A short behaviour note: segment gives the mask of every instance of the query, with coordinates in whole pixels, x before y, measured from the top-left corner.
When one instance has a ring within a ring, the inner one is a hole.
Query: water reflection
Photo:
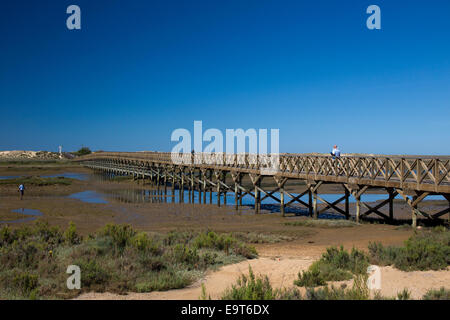
[[[100,192],[91,191],[87,191],[69,196],[86,202],[97,203],[107,203],[111,201],[126,203],[190,203],[217,204],[218,200],[218,192],[206,192],[172,189],[170,185],[166,187],[161,186],[159,190],[149,184],[141,186],[144,188],[127,188],[128,184],[122,189],[114,189]],[[261,209],[270,212],[280,212],[280,203],[270,197],[264,198],[265,194],[261,192],[261,197],[265,199],[261,202]],[[297,203],[292,205],[285,207],[285,212],[297,215],[309,216],[309,211]],[[365,194],[361,196],[361,201],[366,202],[375,202],[387,199],[388,194]],[[105,174],[98,172],[92,175],[92,180],[111,183],[117,175],[111,173]],[[235,196],[234,192],[228,192],[225,197],[223,193],[220,194],[220,201],[223,206],[235,206]],[[240,202],[241,205],[248,208],[254,208],[254,198],[248,194],[243,196]],[[334,202],[342,197],[342,194],[320,194],[321,198],[330,203]],[[325,213],[321,213],[318,218],[332,219],[343,218],[341,214]],[[436,195],[427,197],[427,200],[444,200],[443,196]],[[299,198],[304,202],[309,203],[308,193]],[[292,198],[291,197],[285,193],[285,200],[287,204]],[[355,197],[350,196],[349,203],[356,203]],[[273,196],[280,199],[280,192],[274,192]],[[289,193],[295,198],[300,193]],[[401,195],[397,195],[396,199],[401,199]],[[323,203],[319,198],[318,205]]]
[[[83,202],[92,203],[101,203],[105,204],[108,203],[108,202],[101,193],[95,192],[97,191],[87,190],[89,191],[85,191],[77,193],[72,194],[68,196],[70,198],[79,200]]]

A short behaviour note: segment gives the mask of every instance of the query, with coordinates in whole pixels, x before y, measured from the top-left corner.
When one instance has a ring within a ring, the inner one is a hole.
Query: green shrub
[[[235,240],[229,235],[219,235],[211,230],[207,232],[202,232],[196,237],[192,240],[193,246],[198,249],[201,248],[214,248],[220,250],[228,250],[231,245]]]
[[[439,288],[441,289],[432,289],[428,290],[426,294],[424,295],[422,299],[427,300],[450,300],[450,290],[443,287]]]
[[[7,245],[12,243],[14,239],[10,228],[9,228],[8,225],[4,226],[0,229],[0,247]]]
[[[312,287],[325,285],[327,281],[337,281],[348,280],[352,278],[352,274],[360,275],[365,274],[369,265],[367,256],[362,252],[354,248],[353,248],[349,254],[342,246],[340,248],[332,247],[327,248],[320,260],[316,261],[310,266],[308,270],[298,274],[298,278],[295,280],[294,284],[298,286]]]
[[[273,289],[267,276],[263,276],[255,277],[252,269],[249,265],[249,276],[241,275],[237,281],[237,285],[232,285],[231,289],[228,289],[222,296],[222,300],[271,300],[275,299],[276,293],[274,289]]]
[[[163,257],[159,256],[147,255],[145,255],[140,257],[139,263],[142,265],[145,270],[155,271],[159,272],[159,271],[167,269],[167,264]]]
[[[364,253],[354,248],[353,247],[350,254],[341,246],[339,249],[334,247],[327,248],[326,254],[325,252],[320,260],[324,262],[322,263],[328,264],[338,269],[346,270],[351,272],[355,274],[359,274],[366,273],[367,269],[369,265],[368,258]]]
[[[81,260],[83,261],[78,261],[73,264],[80,266],[81,276],[81,283],[82,289],[87,288],[93,287],[93,288],[98,290],[102,290],[103,288],[111,278],[111,274],[109,273],[103,268],[94,260],[87,261]]]
[[[111,237],[116,248],[122,249],[131,243],[131,239],[137,234],[130,225],[124,225],[126,224],[121,225],[107,224],[103,229],[101,233],[103,236],[107,236]]]
[[[422,232],[414,235],[407,240],[404,247],[392,247],[394,246],[385,247],[380,243],[369,243],[368,247],[371,261],[372,263],[380,265],[392,265],[397,268],[404,271],[423,270],[436,270],[445,269],[450,263],[450,232],[444,229],[436,228],[431,231]]]
[[[28,272],[20,272],[22,273],[17,273],[14,277],[13,282],[15,286],[20,292],[26,296],[29,296],[31,292],[37,288],[38,284],[38,276],[34,274],[32,274]]]
[[[305,287],[312,287],[321,286],[326,284],[326,282],[323,278],[322,274],[318,268],[313,268],[313,269],[305,271],[302,272],[298,274],[298,279],[294,281],[294,284],[298,286]]]
[[[257,251],[255,250],[257,249],[252,246],[247,245],[240,243],[242,244],[236,244],[234,248],[233,247],[233,251],[236,255],[240,255],[248,259],[253,259],[257,257],[258,255]]]
[[[256,257],[257,253],[255,248],[247,245],[239,241],[230,234],[225,234],[219,235],[212,231],[207,231],[199,234],[191,241],[194,247],[198,249],[203,248],[209,248],[219,250],[223,250],[227,255],[231,253],[231,251],[237,255],[241,255],[247,258],[251,259]]]
[[[169,271],[164,271],[156,273],[154,272],[146,275],[146,277],[137,281],[135,288],[136,292],[143,292],[160,291],[172,289],[177,289],[182,288],[188,285],[193,281],[193,277],[189,273],[185,273]]]
[[[409,300],[411,299],[411,295],[410,291],[408,291],[405,287],[402,291],[397,294],[397,299],[400,300]]]
[[[199,300],[211,300],[211,296],[209,295],[207,295],[206,288],[203,282],[201,285],[201,294],[199,298]]]
[[[199,263],[200,258],[197,252],[197,249],[195,248],[192,249],[185,245],[181,244],[178,244],[174,247],[173,252],[176,262],[184,263],[190,266],[195,266]]]
[[[337,288],[332,285],[331,287],[324,287],[316,289],[312,288],[308,288],[306,292],[306,298],[309,300],[368,300],[370,296],[369,294],[369,290],[366,283],[367,279],[367,275],[360,274],[355,276],[354,281],[352,288],[347,289],[343,286]]]
[[[70,222],[69,226],[66,230],[64,234],[64,240],[67,244],[72,245],[80,244],[82,240],[82,238],[81,236],[77,234],[75,224],[72,222]]]
[[[142,252],[148,252],[152,254],[157,255],[161,253],[161,251],[157,244],[144,232],[140,232],[133,236],[130,241],[131,245],[137,249]]]

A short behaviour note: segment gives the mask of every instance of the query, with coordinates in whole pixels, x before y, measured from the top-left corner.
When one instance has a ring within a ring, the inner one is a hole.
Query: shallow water
[[[91,190],[87,190],[89,191],[85,191],[69,195],[68,198],[76,199],[84,202],[91,203],[101,203],[105,204],[109,202],[105,200],[105,196],[102,194],[98,192]]]
[[[14,179],[19,178],[21,177],[19,176],[0,176],[0,180]]]
[[[42,216],[44,214],[40,211],[35,209],[31,209],[22,208],[18,209],[12,210],[13,213],[16,213],[24,215],[31,216],[31,217],[19,219],[14,220],[0,221],[0,224],[5,223],[5,224],[10,223],[21,223],[35,220],[38,216]]]

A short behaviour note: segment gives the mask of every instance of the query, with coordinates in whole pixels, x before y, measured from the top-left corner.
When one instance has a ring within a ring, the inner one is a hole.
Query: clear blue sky
[[[171,132],[178,127],[193,130],[193,120],[202,120],[204,128],[276,128],[280,129],[280,152],[328,152],[333,144],[338,144],[343,152],[363,152],[393,154],[450,154],[450,1],[348,0],[343,1],[187,0],[183,1],[95,0],[41,0],[37,1],[3,0],[0,6],[0,106],[1,110],[0,149],[56,150],[59,144],[66,150],[74,150],[85,144],[95,150],[171,150],[175,143],[170,141]],[[71,4],[80,5],[82,13],[82,31],[69,31],[66,27],[66,7]],[[382,30],[366,29],[366,9],[372,3],[381,7]]]

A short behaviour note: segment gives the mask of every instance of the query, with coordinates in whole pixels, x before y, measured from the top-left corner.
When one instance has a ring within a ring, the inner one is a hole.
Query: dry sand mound
[[[0,151],[0,159],[7,159],[18,160],[25,159],[46,160],[60,159],[60,154],[56,152],[40,151],[32,151],[18,150],[14,150],[12,151]],[[62,157],[66,159],[66,156],[63,152]]]

